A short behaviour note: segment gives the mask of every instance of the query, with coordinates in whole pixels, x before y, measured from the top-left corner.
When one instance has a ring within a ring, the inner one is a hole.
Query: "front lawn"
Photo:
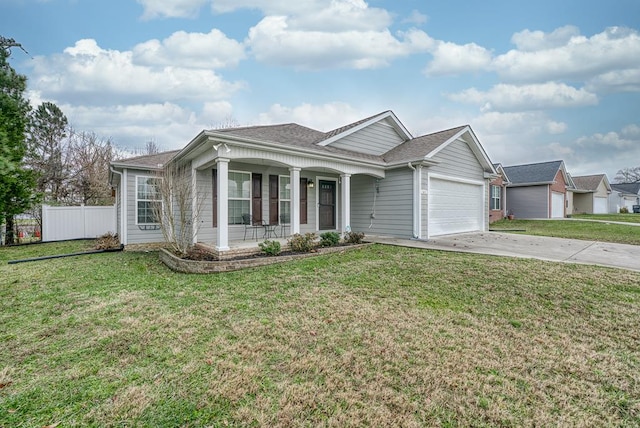
[[[362,249],[232,273],[213,275],[177,275],[159,263],[157,253],[110,253],[0,266],[0,427],[79,426],[275,426],[638,426],[640,422],[640,273],[579,265],[373,245]],[[0,248],[0,260],[32,257],[19,248]],[[41,244],[38,255],[47,251],[47,244]]]
[[[610,223],[605,223],[589,221],[563,220],[508,220],[504,219],[490,224],[490,229],[496,231],[508,231],[533,235],[547,236],[595,241],[640,245],[640,227],[636,226]]]
[[[627,213],[629,214],[576,214],[572,215],[573,218],[580,219],[584,219],[606,221],[624,222],[633,223],[640,223],[640,214]]]

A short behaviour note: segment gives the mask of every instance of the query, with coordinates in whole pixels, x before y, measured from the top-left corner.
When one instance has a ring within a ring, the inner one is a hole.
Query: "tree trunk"
[[[11,245],[17,243],[15,242],[14,225],[14,219],[13,215],[8,215],[5,217],[6,231],[5,244],[7,245]]]

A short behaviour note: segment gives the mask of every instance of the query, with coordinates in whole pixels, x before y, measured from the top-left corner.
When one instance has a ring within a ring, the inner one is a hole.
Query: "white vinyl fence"
[[[116,234],[117,220],[116,206],[85,206],[55,207],[43,205],[42,210],[42,242],[86,238],[95,238],[110,232]]]

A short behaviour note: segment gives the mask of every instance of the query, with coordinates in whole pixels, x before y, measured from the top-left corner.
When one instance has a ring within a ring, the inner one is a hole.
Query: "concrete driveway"
[[[640,271],[640,246],[568,239],[495,232],[481,232],[441,236],[426,241],[370,236],[365,237],[367,241],[409,247],[504,256],[596,265]]]

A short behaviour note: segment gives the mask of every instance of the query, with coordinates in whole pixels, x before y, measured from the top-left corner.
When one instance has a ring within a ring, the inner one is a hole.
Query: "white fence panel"
[[[95,238],[109,232],[116,233],[116,206],[84,206],[62,207],[55,207],[43,205],[42,210],[42,241],[54,241],[85,238]]]

